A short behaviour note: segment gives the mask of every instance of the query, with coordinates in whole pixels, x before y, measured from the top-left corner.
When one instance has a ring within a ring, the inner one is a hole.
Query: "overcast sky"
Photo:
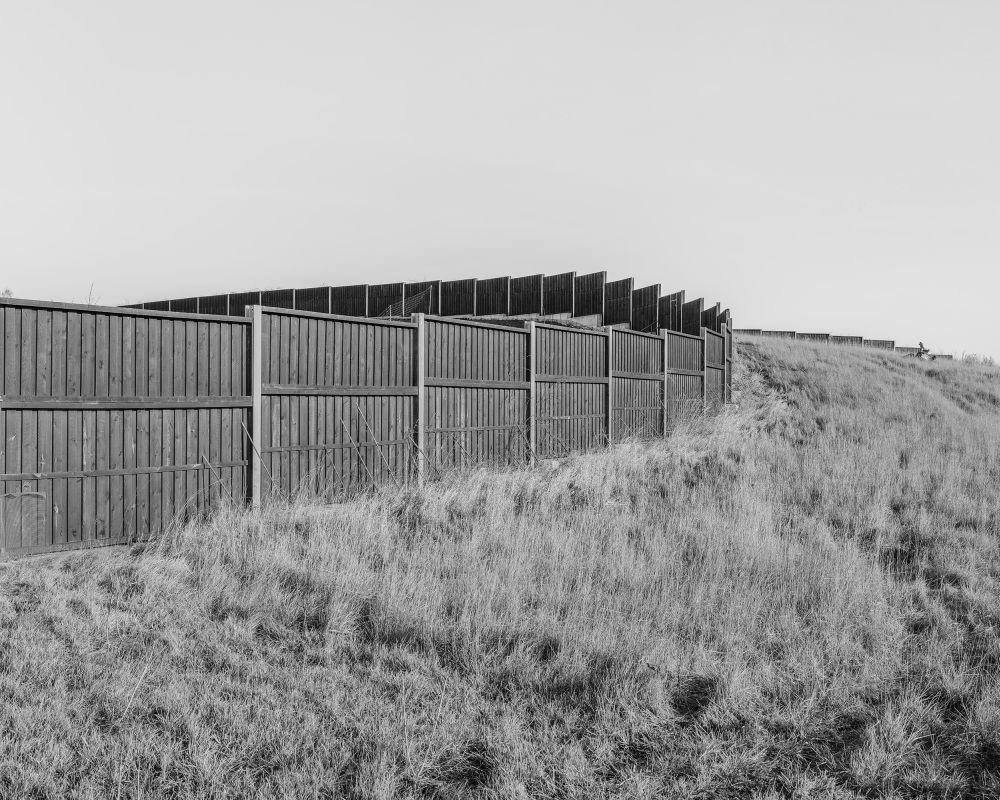
[[[839,0],[827,2],[401,2],[0,2],[0,283],[21,297],[113,304],[245,289],[603,269],[731,307],[737,325],[855,334],[1000,356],[994,313],[1000,282],[1000,7],[996,0]]]

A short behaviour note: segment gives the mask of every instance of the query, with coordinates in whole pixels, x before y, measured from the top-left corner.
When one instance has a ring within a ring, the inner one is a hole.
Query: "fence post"
[[[254,305],[250,309],[251,323],[251,396],[252,400],[250,448],[248,452],[248,463],[250,464],[251,504],[254,509],[261,505],[263,480],[262,479],[263,466],[262,461],[263,455],[260,449],[264,445],[261,440],[262,422],[262,351],[263,327],[262,306]]]
[[[703,411],[707,410],[708,406],[707,368],[707,328],[703,326],[700,327],[701,347],[701,367],[702,379]]]
[[[663,353],[662,351],[662,368],[663,372],[662,395],[662,433],[665,438],[668,432],[668,372],[669,364],[668,351],[669,333],[665,329],[661,331]]]
[[[727,405],[732,402],[732,376],[733,354],[733,331],[731,321],[727,322],[725,334],[725,360],[725,374],[724,401]]]
[[[425,431],[426,399],[425,395],[426,357],[426,328],[425,315],[421,313],[414,313],[411,318],[416,324],[416,355],[415,359],[416,371],[416,401],[415,415],[416,479],[419,486],[423,483],[425,475]]]
[[[605,330],[607,334],[606,351],[606,430],[608,447],[612,442],[613,420],[613,412],[612,408],[613,396],[613,342],[614,330],[613,326],[605,326]]]
[[[537,396],[536,389],[537,357],[537,345],[536,326],[534,320],[529,320],[526,325],[528,338],[527,347],[528,354],[527,365],[528,397],[528,442],[529,448],[528,463],[534,466],[537,456]]]

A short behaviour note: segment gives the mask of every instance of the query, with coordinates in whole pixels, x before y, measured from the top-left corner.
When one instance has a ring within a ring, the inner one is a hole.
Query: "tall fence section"
[[[589,328],[536,320],[474,320],[415,313],[408,319],[369,318],[251,305],[237,316],[72,305],[0,299],[0,437],[0,555],[18,555],[125,542],[158,533],[172,522],[205,512],[222,498],[249,503],[301,491],[328,498],[377,484],[403,483],[474,465],[521,465],[627,439],[664,436],[681,417],[724,405],[731,393],[732,327],[727,315],[695,333],[661,329],[657,334],[614,327]]]
[[[128,307],[160,311],[179,311],[187,313],[242,315],[247,307],[253,305],[333,314],[379,318],[405,317],[415,313],[473,318],[498,317],[575,320],[597,327],[605,325],[623,326],[635,331],[657,334],[661,328],[698,334],[701,325],[716,330],[716,320],[726,314],[718,304],[706,307],[703,298],[685,302],[685,291],[661,296],[661,284],[636,287],[631,277],[608,282],[606,270],[582,275],[572,271],[551,275],[507,276],[485,279],[432,280],[379,284],[260,290],[143,302]]]

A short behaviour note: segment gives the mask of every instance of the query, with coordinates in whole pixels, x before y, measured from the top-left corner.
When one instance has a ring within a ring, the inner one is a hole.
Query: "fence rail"
[[[17,555],[124,542],[157,534],[172,522],[205,512],[222,498],[253,503],[302,491],[326,498],[381,483],[406,482],[473,465],[514,465],[602,446],[631,437],[662,437],[685,414],[721,406],[730,397],[732,328],[688,334],[667,330],[654,334],[610,327],[584,328],[527,320],[482,321],[418,314],[407,320],[347,316],[251,304],[242,318],[0,299],[0,496],[0,555]],[[343,294],[344,303],[370,303],[370,287]],[[456,302],[472,303],[472,286],[454,286]],[[576,276],[551,284],[551,292],[576,290]],[[378,302],[390,299],[396,287],[389,287]],[[526,288],[535,294],[543,284],[537,281]]]

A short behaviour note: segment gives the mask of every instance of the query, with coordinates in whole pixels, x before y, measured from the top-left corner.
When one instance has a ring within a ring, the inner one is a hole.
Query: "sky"
[[[1000,355],[1000,339],[991,312],[1000,288],[1000,8],[995,0],[596,2],[294,2],[65,2],[0,0],[0,284],[19,297],[114,304],[249,289],[601,270],[730,307],[736,326],[817,331],[925,343],[935,350]]]

